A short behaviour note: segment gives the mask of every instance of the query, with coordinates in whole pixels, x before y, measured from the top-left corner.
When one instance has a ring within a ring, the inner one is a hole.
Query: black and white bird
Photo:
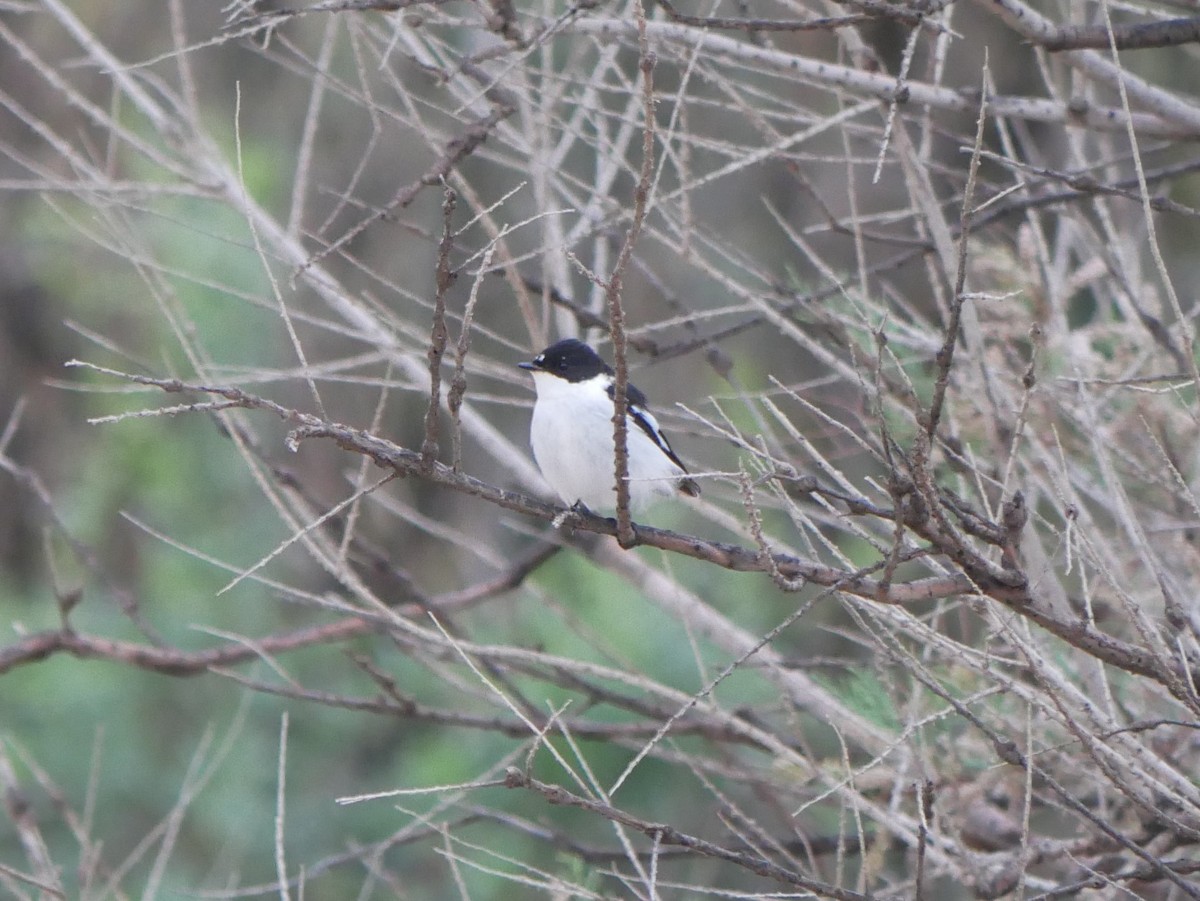
[[[614,372],[589,345],[572,338],[552,344],[530,361],[517,364],[532,373],[537,396],[531,423],[531,442],[536,462],[546,480],[568,506],[580,504],[597,514],[611,514],[616,508],[615,449],[612,420],[614,408]],[[628,469],[631,511],[641,512],[657,497],[681,493],[695,498],[701,491],[673,450],[654,417],[646,408],[646,398],[633,384],[626,384]]]

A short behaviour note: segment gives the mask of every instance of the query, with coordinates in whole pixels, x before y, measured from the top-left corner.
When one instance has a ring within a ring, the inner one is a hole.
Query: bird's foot
[[[616,537],[618,544],[622,549],[627,550],[637,546],[640,542],[636,524],[630,521],[629,526],[628,533],[623,533],[618,520],[609,517],[609,522],[611,522],[616,530]]]
[[[553,527],[566,531],[569,535],[581,523],[584,515],[594,515],[582,502],[577,500],[574,504],[558,513],[552,521]]]

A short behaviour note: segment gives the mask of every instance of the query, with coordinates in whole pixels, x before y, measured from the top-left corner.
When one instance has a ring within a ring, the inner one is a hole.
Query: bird
[[[553,344],[519,367],[532,373],[536,396],[530,435],[534,458],[544,478],[569,508],[583,508],[599,516],[616,510],[614,427],[614,370],[587,344],[571,337]],[[656,498],[678,494],[697,497],[701,489],[674,451],[653,415],[649,412],[645,395],[633,385],[626,383],[626,398],[628,469],[631,512],[643,512]]]

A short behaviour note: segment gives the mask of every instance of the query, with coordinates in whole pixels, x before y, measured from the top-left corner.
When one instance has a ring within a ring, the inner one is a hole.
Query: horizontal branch
[[[1115,24],[1111,29],[1103,25],[1077,26],[1059,26],[1056,34],[1041,41],[1041,45],[1048,51],[1053,52],[1076,49],[1094,49],[1107,50],[1114,46],[1119,50],[1128,50],[1158,48],[1200,42],[1200,17],[1187,17],[1152,22]]]
[[[61,652],[80,659],[101,660],[174,677],[189,677],[219,670],[221,675],[257,692],[338,708],[463,729],[494,733],[517,739],[529,738],[531,725],[536,729],[562,728],[576,738],[587,741],[632,743],[636,748],[661,734],[661,722],[671,715],[662,709],[633,710],[643,720],[627,722],[604,722],[526,711],[525,718],[445,710],[387,691],[375,697],[356,697],[253,679],[229,670],[228,666],[294,649],[342,641],[388,628],[369,616],[347,618],[332,624],[249,641],[232,641],[212,650],[192,651],[131,643],[76,632],[68,627],[32,634],[0,650],[0,674]],[[706,715],[703,711],[695,710],[670,722],[673,736],[695,735],[713,742],[764,748],[764,744],[743,728],[735,728],[728,719]]]
[[[382,621],[365,613],[335,623],[256,640],[252,643],[234,642],[199,651],[186,651],[174,648],[111,639],[79,633],[68,627],[34,633],[0,649],[0,676],[22,665],[39,661],[58,653],[67,653],[82,659],[103,659],[170,676],[194,676],[209,672],[212,668],[237,664],[252,659],[305,647],[348,639],[380,628]]]
[[[959,90],[915,80],[900,80],[888,74],[840,65],[771,47],[764,47],[716,33],[673,22],[647,22],[651,39],[689,50],[701,42],[710,61],[729,60],[796,77],[830,89],[844,90],[890,103],[907,103],[961,113],[977,114],[981,100],[976,90]],[[1134,112],[1128,116],[1122,108],[1010,95],[988,96],[988,111],[994,116],[1054,123],[1103,131],[1125,131],[1131,122],[1138,134],[1191,139],[1200,138],[1200,111],[1127,73],[1120,73],[1129,90],[1148,105],[1152,96],[1155,114]],[[636,24],[618,19],[579,18],[563,28],[608,39],[636,40]],[[1101,65],[1106,84],[1117,77]]]
[[[672,21],[695,27],[753,32],[790,32],[834,29],[869,22],[875,17],[861,13],[835,17],[825,17],[795,20],[737,18],[689,15],[681,12],[668,0],[660,0],[660,4]],[[894,18],[915,22],[920,20],[921,14],[902,7],[893,7],[900,13]]]

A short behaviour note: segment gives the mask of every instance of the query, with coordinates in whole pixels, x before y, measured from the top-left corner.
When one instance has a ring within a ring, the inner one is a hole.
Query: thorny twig
[[[461,409],[467,386],[465,362],[471,345],[471,332],[478,295],[484,274],[488,271],[496,245],[491,245],[487,250],[482,259],[478,273],[473,283],[463,314],[460,334],[456,345],[454,373],[447,399],[447,404],[452,420],[452,467],[455,472],[462,472],[462,442]]]
[[[729,849],[687,833],[682,832],[667,824],[644,820],[609,804],[580,796],[560,787],[535,779],[515,768],[508,768],[504,782],[505,787],[515,789],[520,788],[532,790],[554,805],[564,805],[589,811],[639,832],[664,845],[676,845],[685,847],[706,856],[724,860],[776,881],[802,888],[839,901],[865,901],[867,895],[809,878],[773,863],[758,855]]]
[[[459,135],[447,142],[442,155],[416,180],[403,188],[375,214],[361,221],[308,260],[301,269],[301,273],[333,253],[339,251],[373,224],[386,219],[396,210],[405,208],[415,200],[422,188],[442,184],[449,173],[465,158],[470,155],[483,143],[498,124],[514,112],[514,107],[499,102],[490,113],[471,124]]]
[[[453,244],[453,214],[457,201],[457,194],[448,185],[444,191],[442,237],[439,247],[436,275],[436,290],[430,340],[427,352],[430,383],[430,394],[424,422],[424,438],[421,449],[423,464],[427,469],[431,467],[438,453],[439,419],[441,403],[441,365],[448,337],[446,322],[446,296],[457,275],[449,260]]]

